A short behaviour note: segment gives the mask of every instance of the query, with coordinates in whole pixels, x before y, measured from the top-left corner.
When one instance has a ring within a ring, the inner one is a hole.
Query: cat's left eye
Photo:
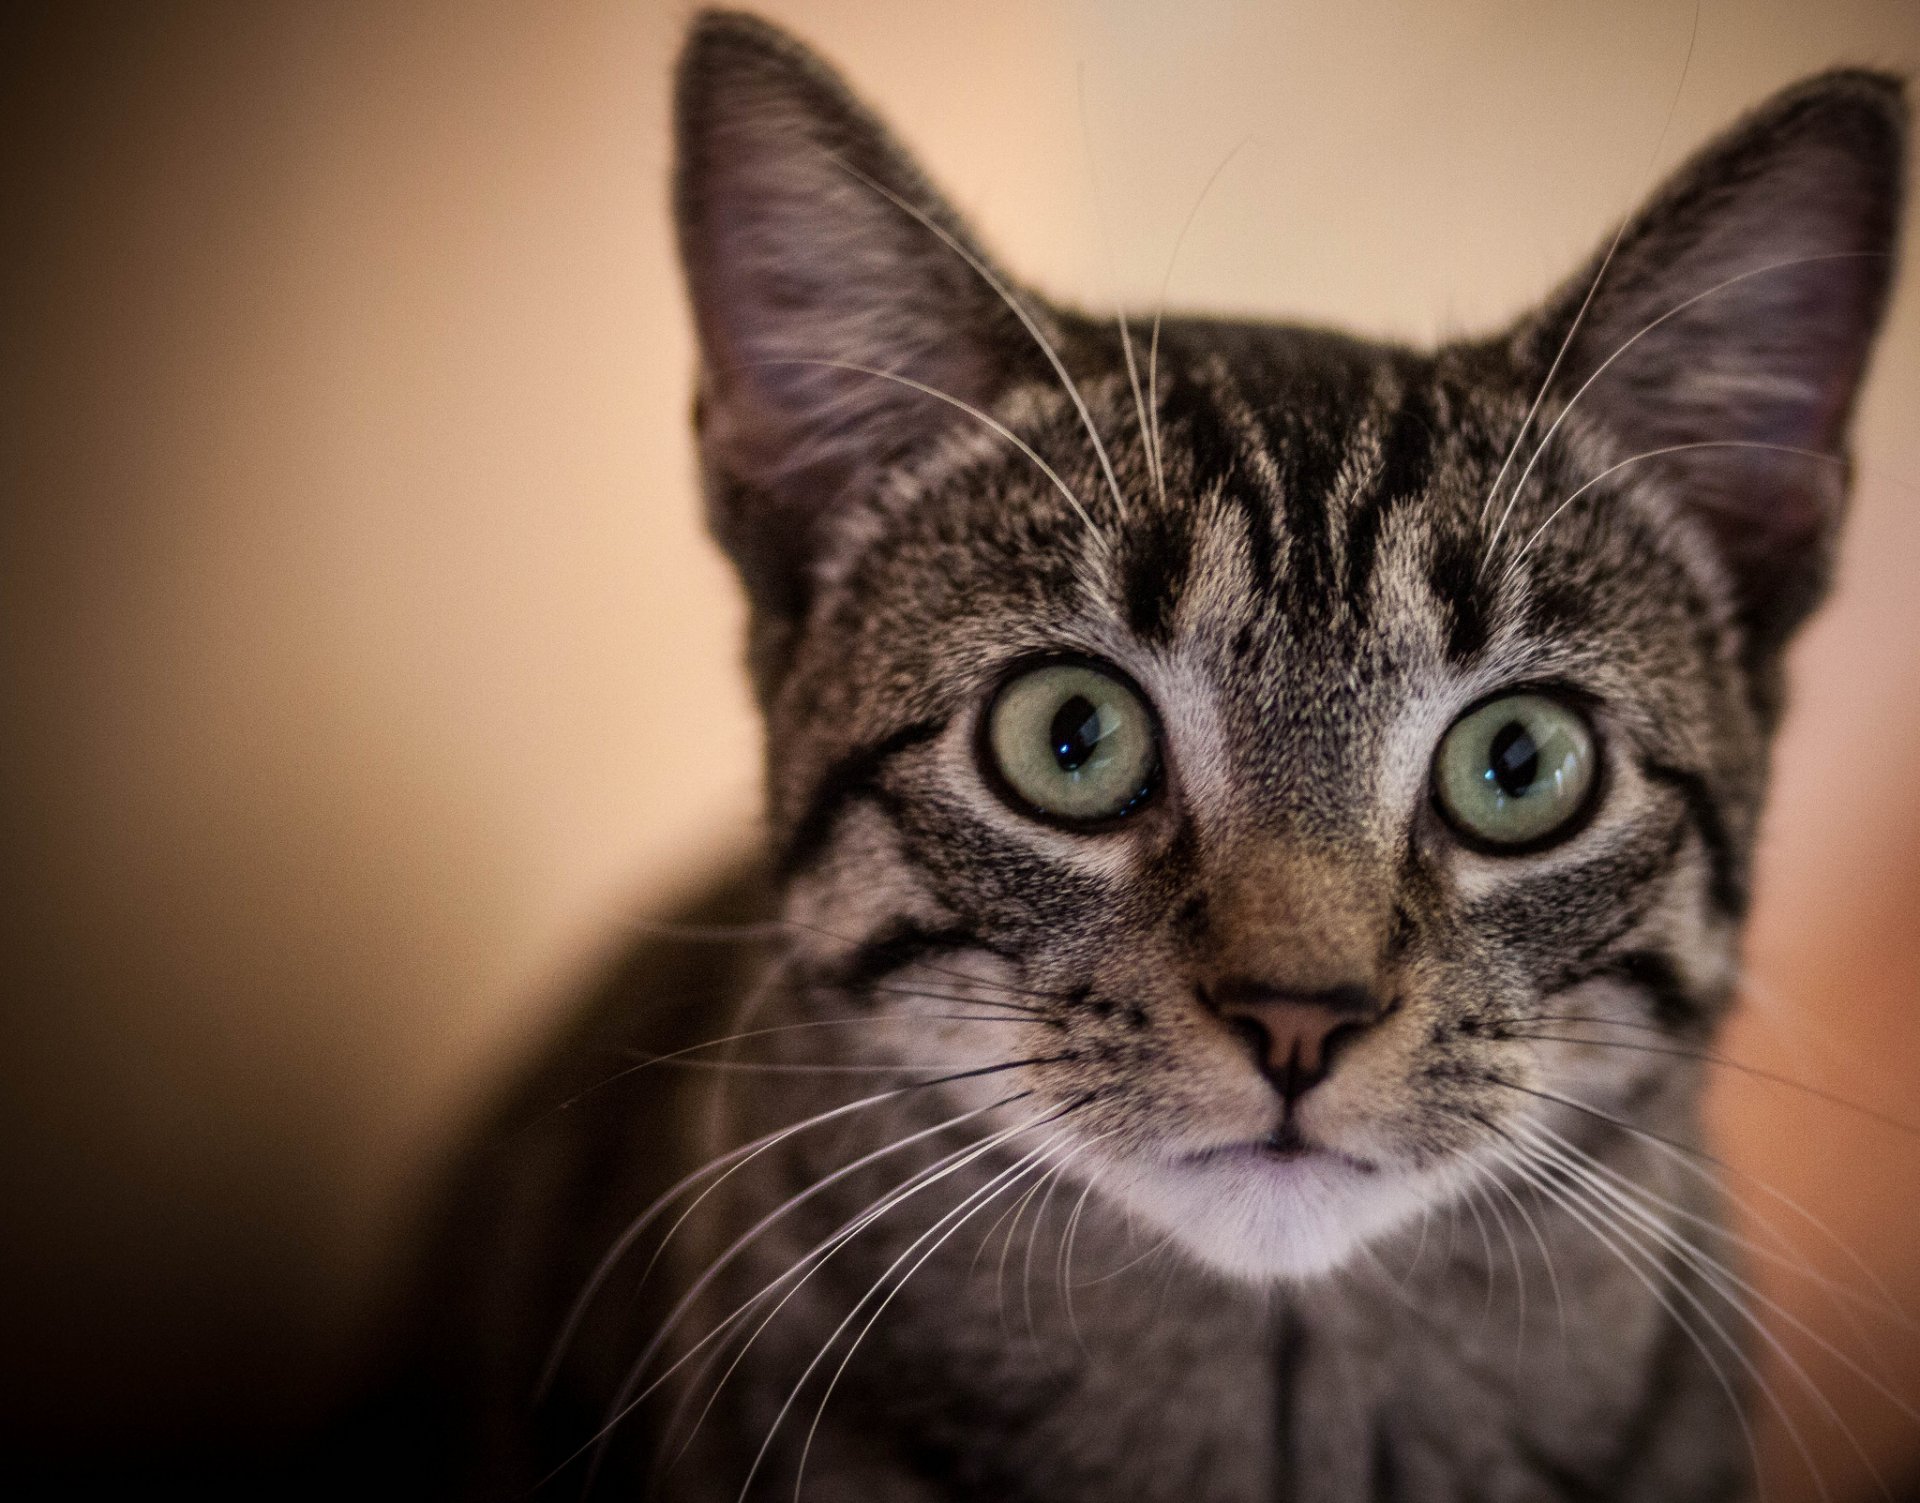
[[[1160,763],[1157,724],[1143,696],[1112,669],[1075,659],[1043,663],[1016,674],[1001,687],[987,710],[984,753],[1005,794],[1033,815],[1089,826],[1124,816],[1148,801],[1157,783]]]
[[[1436,754],[1432,776],[1436,802],[1456,831],[1473,841],[1508,853],[1535,848],[1569,835],[1593,801],[1598,761],[1594,734],[1584,714],[1560,699],[1525,692],[1502,695],[1467,712],[1449,729]]]

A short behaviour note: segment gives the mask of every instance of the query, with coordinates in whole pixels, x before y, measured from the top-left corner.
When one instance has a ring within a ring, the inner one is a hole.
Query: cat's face
[[[914,1020],[873,1030],[860,1049],[947,1074],[956,1110],[987,1105],[1211,1265],[1256,1278],[1313,1273],[1464,1190],[1499,1160],[1548,1153],[1589,1119],[1653,1120],[1692,1101],[1694,1047],[1729,1003],[1782,642],[1817,597],[1844,487],[1844,423],[1885,293],[1899,177],[1898,91],[1862,74],[1803,85],[1695,162],[1625,233],[1589,305],[1592,269],[1509,336],[1423,355],[1285,327],[1179,320],[1128,347],[1119,331],[1013,294],[897,150],[818,66],[757,24],[731,18],[698,28],[682,74],[681,226],[703,346],[703,434],[715,523],[752,589],[774,829],[800,939],[792,962],[827,1007]]]

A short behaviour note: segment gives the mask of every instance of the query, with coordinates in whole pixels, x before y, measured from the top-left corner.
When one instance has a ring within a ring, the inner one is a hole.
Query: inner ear
[[[966,418],[961,405],[985,409],[1031,361],[1033,348],[1009,303],[1010,288],[961,221],[876,120],[826,67],[791,38],[749,16],[709,13],[696,21],[678,70],[676,192],[679,239],[701,354],[699,422],[712,525],[762,607],[791,613],[827,518],[887,468]]]
[[[1888,301],[1903,198],[1905,110],[1900,81],[1881,74],[1844,70],[1808,80],[1776,97],[1690,160],[1626,227],[1611,250],[1569,283],[1525,333],[1526,364],[1538,372],[1565,346],[1554,392],[1614,434],[1638,477],[1656,479],[1673,503],[1705,531],[1725,564],[1740,612],[1762,651],[1776,648],[1818,599],[1845,497],[1847,429],[1871,345]]]

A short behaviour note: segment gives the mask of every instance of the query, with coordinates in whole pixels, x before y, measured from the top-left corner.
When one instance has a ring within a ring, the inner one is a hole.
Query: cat
[[[1701,1059],[1730,1009],[1786,645],[1825,590],[1847,489],[1846,429],[1891,284],[1905,170],[1903,86],[1882,73],[1837,70],[1785,90],[1695,155],[1562,287],[1506,331],[1421,352],[1325,330],[1197,317],[1096,321],[1020,289],[827,65],[759,19],[701,13],[679,61],[674,211],[701,356],[695,414],[710,523],[751,601],[748,664],[765,723],[769,851],[633,954],[532,1074],[465,1165],[431,1258],[427,1377],[409,1422],[446,1463],[439,1489],[518,1498],[539,1487],[680,1499],[1037,1500],[1720,1500],[1750,1496],[1758,1383],[1739,1252],[1701,1152]]]

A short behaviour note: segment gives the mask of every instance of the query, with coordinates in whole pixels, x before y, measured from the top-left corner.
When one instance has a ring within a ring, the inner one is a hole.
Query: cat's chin
[[[1232,1277],[1257,1283],[1294,1282],[1325,1276],[1348,1264],[1362,1247],[1407,1224],[1432,1203],[1432,1189],[1403,1173],[1324,1148],[1267,1141],[1228,1145],[1170,1160],[1137,1162],[1101,1179],[1137,1214],[1158,1226],[1200,1263]]]

